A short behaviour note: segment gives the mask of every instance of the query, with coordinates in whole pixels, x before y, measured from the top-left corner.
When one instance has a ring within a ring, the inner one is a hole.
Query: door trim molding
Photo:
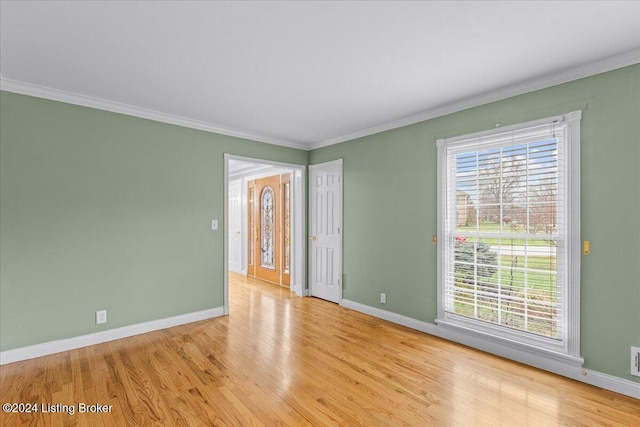
[[[224,246],[223,253],[223,300],[224,314],[229,315],[229,271],[228,264],[229,260],[228,235],[228,207],[229,161],[233,160],[264,164],[293,170],[291,183],[294,200],[292,210],[292,227],[291,252],[293,256],[291,275],[291,286],[298,296],[304,296],[307,276],[306,267],[306,189],[306,178],[307,166],[236,155],[224,153],[223,181],[223,242]]]

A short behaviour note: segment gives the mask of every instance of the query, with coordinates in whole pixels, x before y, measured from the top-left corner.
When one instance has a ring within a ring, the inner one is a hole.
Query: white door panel
[[[229,211],[229,270],[237,273],[241,273],[242,269],[242,204],[241,183],[240,179],[229,183],[228,201]]]
[[[310,219],[310,281],[311,295],[334,302],[339,302],[342,298],[342,287],[341,283],[342,269],[341,261],[342,241],[341,235],[342,217],[342,161],[310,166]]]

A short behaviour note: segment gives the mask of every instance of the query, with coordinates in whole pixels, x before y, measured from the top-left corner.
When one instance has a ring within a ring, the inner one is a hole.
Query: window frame
[[[435,322],[438,326],[471,338],[481,337],[497,344],[502,344],[515,349],[521,349],[542,355],[552,354],[581,364],[580,351],[580,259],[581,255],[580,228],[580,134],[581,110],[562,115],[490,129],[484,131],[437,140],[437,197],[438,201],[437,218],[438,235],[437,252],[437,297],[438,313]],[[566,269],[564,273],[566,285],[562,324],[563,335],[560,340],[538,336],[534,334],[446,312],[445,307],[445,282],[447,263],[445,252],[448,248],[445,222],[447,211],[450,207],[447,191],[449,170],[447,147],[459,146],[481,137],[496,138],[500,135],[546,124],[563,128],[564,134],[563,144],[564,154],[562,161],[565,169],[563,191],[564,214],[562,219],[566,228]]]

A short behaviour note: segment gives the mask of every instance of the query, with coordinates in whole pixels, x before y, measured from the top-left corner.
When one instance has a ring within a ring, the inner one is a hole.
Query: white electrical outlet
[[[380,301],[382,304],[386,304],[386,293],[381,293],[380,296]]]
[[[638,376],[640,377],[640,347],[631,347],[631,375]]]
[[[99,310],[101,311],[96,311],[95,316],[96,316],[95,321],[96,319],[96,324],[102,324],[107,322],[107,310]]]

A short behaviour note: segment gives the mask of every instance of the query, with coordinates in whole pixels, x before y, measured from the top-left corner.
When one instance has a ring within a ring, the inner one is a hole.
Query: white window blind
[[[575,257],[570,256],[576,245],[576,229],[571,227],[571,213],[577,213],[571,189],[573,179],[571,157],[576,150],[571,148],[569,142],[576,128],[570,126],[572,116],[561,116],[462,137],[439,141],[440,183],[440,281],[439,320],[506,337],[577,355],[577,349],[569,349],[569,336],[576,336],[570,329],[578,307],[569,303],[579,295],[572,289],[573,271],[570,264]]]

